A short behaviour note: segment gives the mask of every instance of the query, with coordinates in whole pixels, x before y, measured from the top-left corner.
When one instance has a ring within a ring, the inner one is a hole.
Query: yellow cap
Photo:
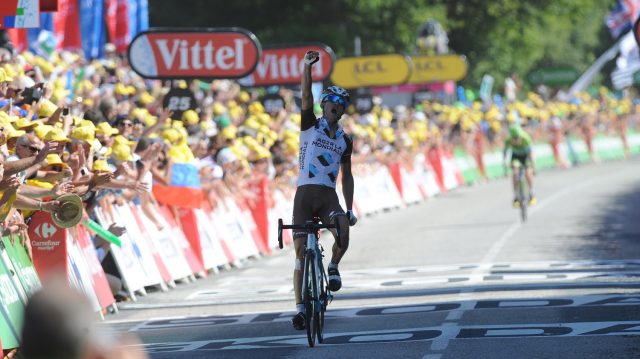
[[[38,117],[49,117],[53,115],[54,113],[58,108],[58,106],[57,106],[47,99],[41,99],[39,103]]]
[[[153,96],[147,92],[145,90],[140,96],[139,102],[143,105],[147,105],[153,103],[155,100]]]
[[[241,91],[238,96],[238,100],[243,103],[245,103],[249,101],[250,100],[250,96],[248,92],[244,91]]]
[[[96,127],[95,131],[96,135],[102,135],[111,136],[119,133],[119,130],[112,127],[111,126],[108,122],[100,122]]]
[[[132,161],[133,157],[131,151],[131,147],[125,144],[117,144],[112,147],[112,151],[111,156],[114,158],[119,161]]]
[[[13,80],[13,78],[8,75],[4,68],[0,68],[0,83],[12,82]]]
[[[264,108],[262,104],[260,102],[254,101],[249,106],[249,113],[254,115],[265,112],[264,111]]]
[[[49,125],[41,125],[34,128],[34,132],[39,139],[44,140],[48,132],[54,128],[53,126]]]
[[[88,120],[86,120],[82,119],[81,121],[80,119],[78,126],[81,127],[86,127],[94,129],[95,132],[96,127],[94,123],[92,121]]]
[[[69,137],[73,139],[84,141],[91,144],[95,138],[95,131],[93,128],[87,127],[75,127]]]
[[[134,141],[132,141],[121,135],[119,135],[114,138],[114,144],[117,145],[125,145],[130,147],[131,146],[135,145],[137,143]]]
[[[96,160],[93,162],[93,166],[92,170],[96,172],[110,172],[110,169],[108,164],[106,160]]]
[[[212,108],[214,116],[219,116],[225,113],[226,112],[226,108],[221,103],[217,102],[215,103],[214,103]]]
[[[194,125],[198,123],[199,121],[199,116],[197,112],[193,110],[188,110],[184,112],[183,111],[182,117],[181,119],[189,125]]]
[[[46,158],[47,165],[61,165],[65,167],[68,167],[68,165],[62,161],[59,155],[54,153],[50,154],[48,154]]]
[[[14,127],[15,127],[19,129],[28,129],[42,125],[42,121],[37,120],[33,121],[27,118],[20,118],[14,123]]]
[[[56,128],[52,128],[52,129],[48,131],[44,138],[44,140],[50,141],[67,142],[71,142],[71,141],[64,133],[62,129]]]

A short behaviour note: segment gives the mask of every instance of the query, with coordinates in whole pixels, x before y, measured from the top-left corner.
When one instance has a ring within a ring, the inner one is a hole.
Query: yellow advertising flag
[[[335,85],[350,89],[362,87],[385,86],[400,85],[406,83],[411,74],[411,61],[409,57],[398,54],[381,55],[343,58],[336,61],[331,77],[331,80]]]
[[[463,79],[467,73],[468,67],[465,56],[453,55],[425,56],[412,56],[413,69],[412,74],[408,82],[410,84],[421,84],[437,82],[452,81],[457,81]]]

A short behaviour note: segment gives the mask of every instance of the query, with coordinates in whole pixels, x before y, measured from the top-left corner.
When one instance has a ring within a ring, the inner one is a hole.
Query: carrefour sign
[[[138,34],[130,44],[128,52],[129,62],[134,71],[144,78],[163,79],[188,78],[239,78],[250,74],[256,67],[260,58],[261,46],[255,35],[247,30],[239,28],[217,28],[213,29],[155,29]]]

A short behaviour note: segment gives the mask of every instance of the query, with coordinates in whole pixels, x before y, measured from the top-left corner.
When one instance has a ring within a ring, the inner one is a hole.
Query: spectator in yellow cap
[[[132,120],[125,116],[121,115],[119,115],[115,122],[114,126],[119,132],[122,136],[129,138],[132,136],[133,132],[133,128],[134,124]]]
[[[28,133],[33,131],[34,128],[38,126],[42,125],[42,121],[36,120],[32,121],[28,118],[20,118],[14,123],[14,127],[19,130],[22,130]]]
[[[64,134],[64,133],[62,129],[58,128],[52,128],[45,135],[43,140],[48,141],[54,141],[67,143],[72,141]]]

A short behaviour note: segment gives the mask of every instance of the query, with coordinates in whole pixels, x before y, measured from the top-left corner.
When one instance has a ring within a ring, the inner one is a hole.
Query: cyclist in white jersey
[[[334,243],[332,250],[331,262],[328,267],[329,281],[329,290],[338,291],[342,285],[338,268],[338,264],[348,248],[349,240],[349,225],[353,225],[358,221],[352,211],[354,184],[351,167],[352,140],[337,123],[349,105],[349,95],[347,91],[337,86],[331,86],[323,91],[321,100],[323,116],[317,120],[313,111],[313,98],[311,90],[311,68],[319,59],[319,52],[309,51],[306,55],[301,85],[302,89],[301,122],[298,187],[294,199],[293,224],[302,224],[318,216],[323,223],[330,223],[332,215],[345,212],[340,205],[335,188],[339,170],[342,169],[342,191],[346,202],[348,219],[343,216],[337,217],[340,229],[341,249]],[[292,320],[293,327],[298,330],[304,330],[306,321],[301,295],[302,275],[302,267],[305,243],[307,235],[305,231],[297,231],[293,233],[296,256],[294,268],[294,289],[297,313]]]

